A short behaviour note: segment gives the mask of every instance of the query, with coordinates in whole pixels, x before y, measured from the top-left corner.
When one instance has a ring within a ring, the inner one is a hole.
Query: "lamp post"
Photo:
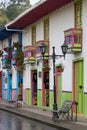
[[[64,43],[61,47],[63,55],[56,55],[55,53],[55,49],[54,45],[52,48],[53,50],[52,55],[45,56],[48,57],[52,57],[53,63],[53,87],[54,95],[54,99],[53,110],[57,110],[57,106],[56,95],[56,89],[55,76],[55,61],[56,57],[64,57],[65,60],[65,55],[67,52],[68,47],[67,46],[65,42]],[[44,57],[44,55],[46,51],[46,46],[43,42],[41,46],[40,45],[40,50],[43,57]],[[58,116],[56,112],[53,112],[53,118],[59,117]]]

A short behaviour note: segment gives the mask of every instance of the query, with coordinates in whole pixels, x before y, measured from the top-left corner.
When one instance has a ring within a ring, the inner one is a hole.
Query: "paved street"
[[[2,110],[0,110],[0,130],[59,130],[59,129],[49,126],[45,124],[40,123],[36,121],[30,120],[21,116],[19,116],[15,114],[10,113]]]
[[[75,129],[73,130],[87,130],[87,119],[79,117],[78,116],[78,120],[77,122],[65,120],[59,120],[55,122],[52,120],[52,114],[49,110],[45,109],[41,109],[36,107],[37,108],[33,107],[27,106],[23,104],[22,107],[23,108],[18,108],[13,105],[12,107],[12,105],[8,105],[8,104],[1,101],[0,104],[0,109],[3,110],[19,115],[33,120],[36,121],[38,121],[45,124],[49,125],[53,127],[61,129],[61,130],[64,129],[69,130],[67,129],[71,130]]]

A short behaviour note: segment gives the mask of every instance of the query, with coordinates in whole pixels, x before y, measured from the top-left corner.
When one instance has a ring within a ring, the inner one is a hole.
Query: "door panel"
[[[42,84],[43,88],[42,86],[42,92],[43,102],[43,106],[49,106],[49,71],[48,71],[44,69],[43,68],[43,73]]]
[[[73,76],[74,80],[72,81],[74,81],[73,86],[74,84],[73,89],[74,89],[73,92],[73,99],[77,101],[78,103],[78,113],[82,114],[83,112],[83,59],[82,61],[78,61],[74,62],[73,71]]]
[[[37,105],[37,70],[32,70],[31,73],[31,82],[32,80],[31,85],[31,94],[32,98],[31,96],[32,101],[32,105]]]

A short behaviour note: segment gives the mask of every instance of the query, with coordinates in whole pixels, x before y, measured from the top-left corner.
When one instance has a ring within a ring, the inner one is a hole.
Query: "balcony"
[[[36,53],[35,50],[35,46],[25,46],[24,49],[24,62],[25,64],[28,63],[32,63],[30,64],[35,63],[35,57]]]
[[[82,50],[82,29],[76,28],[72,28],[64,31],[65,41],[68,46],[68,48],[67,53],[71,53],[75,54],[76,53],[80,53]]]
[[[45,58],[48,59],[45,57],[49,55],[49,41],[45,40],[39,40],[41,41],[37,41],[36,44],[36,58],[39,59],[39,57],[43,56],[42,55],[40,50],[40,46],[44,43],[47,47],[46,52],[44,55]]]

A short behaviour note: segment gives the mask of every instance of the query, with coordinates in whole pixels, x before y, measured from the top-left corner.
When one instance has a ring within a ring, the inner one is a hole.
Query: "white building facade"
[[[20,28],[16,30],[16,34],[14,34],[12,32],[11,43],[20,41],[20,37],[18,40],[19,31],[22,30],[21,32],[22,41],[21,39],[22,45],[22,49],[24,53],[24,68],[22,77],[19,78],[19,82],[20,84],[22,79],[22,94],[23,100],[27,105],[31,105],[41,107],[46,107],[50,109],[53,107],[54,99],[54,82],[53,75],[54,77],[53,70],[53,59],[51,58],[46,58],[46,56],[52,55],[53,51],[52,47],[54,46],[55,47],[55,51],[57,55],[62,55],[61,46],[64,42],[65,41],[68,46],[67,54],[66,54],[65,59],[64,61],[64,57],[56,57],[55,70],[56,92],[56,100],[59,108],[61,106],[64,100],[70,100],[77,101],[78,103],[78,114],[82,115],[87,117],[87,111],[86,113],[87,105],[87,85],[86,74],[87,60],[86,55],[87,53],[86,46],[87,36],[86,38],[87,30],[86,23],[87,19],[86,15],[87,5],[87,1],[85,0],[79,0],[75,1],[71,0],[66,0],[66,2],[61,2],[61,0],[59,0],[59,2],[55,0],[52,2],[52,0],[42,0],[42,1],[38,3],[22,14],[17,18],[8,24],[6,26],[11,29],[15,27]],[[16,85],[18,73],[16,69],[15,70],[13,65],[12,68],[12,88],[18,88]],[[43,43],[46,45],[47,49],[43,61],[42,55],[41,55],[39,46]],[[8,37],[7,38],[3,40],[3,44],[5,41]],[[20,89],[18,89],[17,92],[20,92]]]

